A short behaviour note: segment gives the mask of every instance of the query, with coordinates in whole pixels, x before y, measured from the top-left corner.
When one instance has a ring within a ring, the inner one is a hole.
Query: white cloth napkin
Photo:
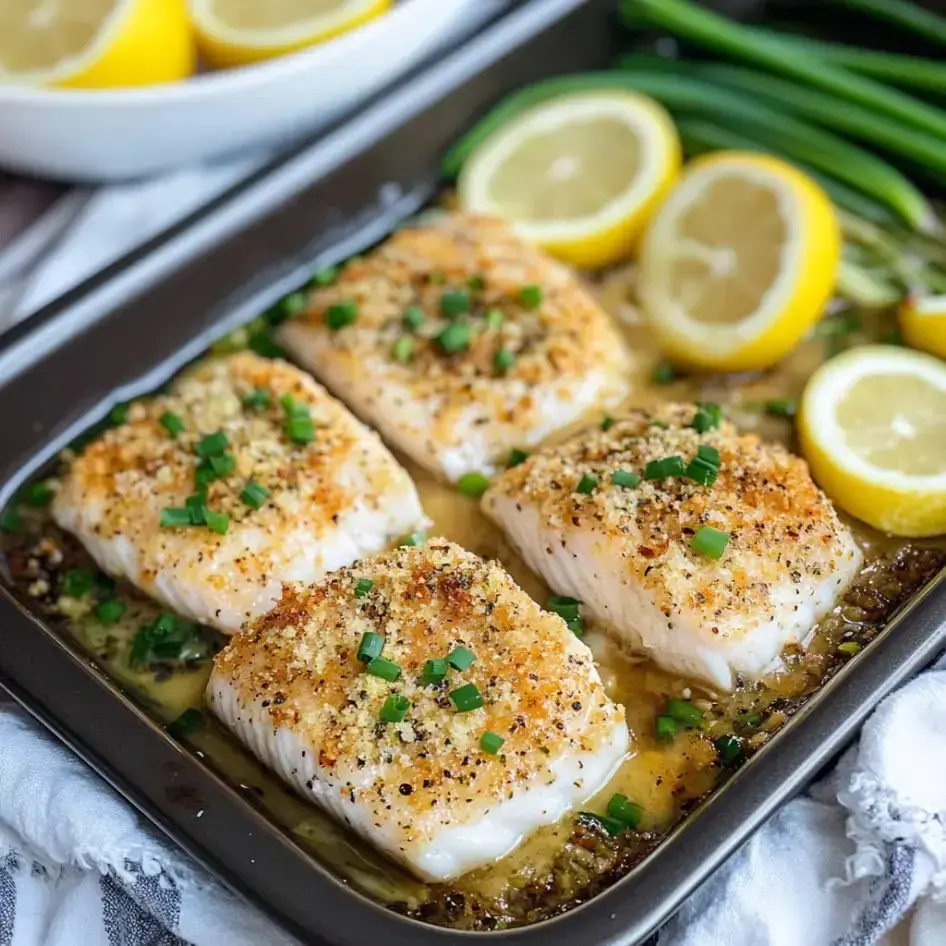
[[[659,946],[871,946],[896,942],[916,946],[946,945],[946,675],[946,660],[936,667],[886,699],[864,726],[859,744],[847,752],[830,776],[784,808],[691,897],[660,935]]]
[[[0,946],[188,946],[298,946],[296,940],[283,933],[250,906],[232,896],[155,831],[82,762],[19,709],[5,703],[0,708]]]
[[[911,946],[942,946],[946,941],[946,905],[940,900],[946,881],[946,669],[927,673],[884,701],[865,726],[858,746],[847,753],[831,776],[785,807],[686,903],[660,935],[659,946],[875,946],[909,914],[902,942]],[[163,839],[86,766],[16,708],[0,707],[0,946],[260,946],[289,946],[295,942],[251,908],[233,897]]]

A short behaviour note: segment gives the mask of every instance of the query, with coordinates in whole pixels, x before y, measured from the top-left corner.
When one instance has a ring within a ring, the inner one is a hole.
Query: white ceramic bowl
[[[463,35],[497,12],[501,0],[402,0],[389,13],[348,34],[303,52],[244,68],[199,75],[183,83],[146,88],[108,91],[58,90],[0,84],[0,167],[28,174],[66,180],[109,181],[148,175],[253,148],[259,148],[310,134],[347,111],[441,46]]]

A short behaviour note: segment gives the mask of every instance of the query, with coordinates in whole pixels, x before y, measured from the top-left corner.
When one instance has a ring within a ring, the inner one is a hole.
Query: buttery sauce
[[[808,696],[881,630],[893,611],[935,575],[946,559],[946,542],[908,543],[879,535],[851,522],[866,557],[865,571],[831,615],[821,622],[808,646],[785,653],[784,667],[758,684],[723,695],[660,670],[647,659],[624,655],[601,630],[590,625],[584,639],[593,651],[608,694],[625,705],[634,749],[612,781],[586,808],[600,813],[615,791],[644,807],[640,828],[613,838],[592,823],[573,817],[535,834],[500,862],[443,885],[427,886],[410,877],[281,784],[206,714],[199,728],[179,737],[346,882],[397,909],[436,923],[467,929],[494,929],[536,921],[583,901],[631,867],[730,772],[713,743],[716,737],[734,735],[741,746],[738,764],[769,739]],[[130,645],[138,628],[155,621],[161,609],[127,586],[118,587],[127,610],[117,622],[103,627],[88,602],[61,596],[61,575],[68,569],[91,564],[74,540],[58,531],[41,509],[25,511],[22,528],[3,538],[8,567],[18,594],[74,634],[123,687],[155,715],[170,724],[188,709],[201,707],[210,660],[139,672],[130,667]],[[853,314],[837,306],[822,327],[775,370],[758,375],[663,378],[665,384],[651,382],[659,357],[638,318],[633,299],[633,269],[624,267],[596,280],[593,290],[620,322],[636,357],[639,382],[628,406],[649,406],[665,401],[716,401],[740,428],[793,447],[791,420],[767,415],[759,408],[770,398],[797,398],[815,366],[838,347],[879,339],[893,325],[888,316]],[[430,532],[449,538],[481,556],[500,559],[523,588],[543,604],[550,593],[514,553],[497,528],[480,513],[478,504],[402,458],[417,484],[425,510],[436,523]],[[671,743],[657,742],[653,721],[670,697],[686,698],[704,713],[703,729],[680,732]],[[210,650],[223,645],[216,637]]]

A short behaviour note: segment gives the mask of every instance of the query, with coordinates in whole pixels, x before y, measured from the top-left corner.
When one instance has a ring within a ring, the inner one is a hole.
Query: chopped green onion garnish
[[[397,362],[403,364],[409,363],[413,356],[414,350],[414,340],[409,336],[405,335],[398,338],[395,342],[392,348],[392,358]]]
[[[665,713],[678,723],[690,727],[697,727],[701,725],[703,718],[702,712],[692,704],[685,700],[673,698],[668,700]]]
[[[0,516],[0,531],[6,534],[11,534],[17,532],[22,526],[22,518],[20,514],[16,509],[10,508],[4,510]]]
[[[691,549],[698,554],[714,560],[720,559],[724,553],[731,539],[730,534],[707,526],[701,526],[695,533],[691,542]]]
[[[653,428],[660,429],[669,429],[669,424],[662,420],[656,419],[651,421],[648,426]]]
[[[116,623],[124,613],[126,609],[125,603],[116,598],[110,598],[99,603],[95,608],[95,614],[98,620],[102,623],[108,625]]]
[[[292,395],[288,393],[280,397],[279,401],[287,417],[304,417],[308,418],[310,415],[310,409],[308,404],[304,402],[296,402]]]
[[[583,636],[585,628],[584,621],[580,616],[566,621],[567,627],[579,638]]]
[[[310,285],[321,287],[328,286],[332,284],[336,281],[339,274],[339,267],[335,266],[331,266],[318,271],[313,275],[310,281]]]
[[[763,721],[763,714],[758,712],[754,713],[745,713],[741,714],[737,717],[736,722],[739,726],[749,729],[758,727]]]
[[[490,481],[488,477],[481,473],[477,472],[473,472],[462,475],[457,482],[457,486],[460,492],[469,497],[477,498],[483,495],[490,485]]]
[[[448,671],[448,666],[446,658],[434,658],[425,661],[421,679],[421,683],[425,685],[439,684],[446,678]]]
[[[486,330],[498,330],[502,325],[505,320],[505,316],[501,309],[493,307],[487,310],[484,317]]]
[[[591,474],[585,473],[580,479],[575,488],[576,493],[587,495],[593,492],[598,484],[598,478]]]
[[[218,534],[223,535],[227,533],[229,526],[229,515],[225,513],[213,511],[204,507],[203,514],[206,525],[213,531]]]
[[[195,486],[199,494],[206,495],[207,487],[217,478],[214,470],[210,467],[209,463],[205,461],[204,463],[199,464],[195,471],[194,477],[195,479]]]
[[[391,683],[395,681],[401,676],[401,667],[396,663],[380,656],[374,658],[369,661],[366,667],[366,672],[372,675],[386,680]]]
[[[567,621],[578,617],[581,604],[580,600],[565,596],[550,596],[547,602],[547,608],[551,611],[557,614]]]
[[[483,706],[483,697],[479,690],[475,684],[469,683],[454,690],[449,693],[449,698],[452,701],[458,712],[466,712],[474,710]]]
[[[520,449],[513,449],[510,454],[507,460],[507,468],[511,469],[525,462],[528,458],[528,453]]]
[[[535,309],[542,303],[543,297],[543,292],[540,286],[532,284],[523,286],[518,290],[517,298],[521,305],[528,309]]]
[[[443,351],[449,354],[453,354],[468,349],[470,341],[470,327],[460,323],[451,323],[437,337],[437,341]]]
[[[635,829],[639,824],[643,815],[643,807],[632,802],[623,794],[615,793],[609,800],[606,811],[609,817],[621,823],[631,830]]]
[[[241,492],[240,497],[242,502],[254,509],[259,509],[270,495],[270,491],[251,479]]]
[[[69,570],[65,575],[62,586],[62,594],[68,597],[75,598],[81,598],[90,591],[93,586],[95,579],[92,569],[82,568]]]
[[[37,482],[29,484],[25,492],[24,498],[27,504],[34,507],[45,507],[51,502],[55,494],[53,489],[47,482]]]
[[[884,344],[899,346],[904,346],[904,341],[902,333],[898,329],[894,328],[883,331],[880,336],[880,342]]]
[[[435,285],[443,285],[446,281],[446,276],[442,273],[437,271],[429,272],[426,277],[428,284]]]
[[[453,290],[442,293],[440,301],[440,305],[441,313],[448,318],[452,318],[466,313],[470,311],[471,303],[470,297],[468,292],[464,290]]]
[[[116,426],[120,425],[126,422],[131,404],[126,403],[122,403],[114,406],[109,413],[109,421]]]
[[[428,539],[425,531],[417,531],[404,536],[398,543],[399,546],[404,547],[412,547],[424,545]]]
[[[362,578],[357,580],[354,593],[356,598],[363,598],[368,595],[372,588],[374,583],[371,579]]]
[[[705,486],[710,486],[714,484],[719,474],[719,467],[707,462],[699,457],[695,457],[687,466],[685,470],[685,476],[690,479]]]
[[[467,280],[467,288],[472,292],[482,292],[485,288],[486,283],[484,277],[480,274],[473,274]]]
[[[847,641],[840,644],[837,648],[839,652],[849,656],[854,656],[862,650],[862,645],[855,641]]]
[[[579,811],[578,816],[580,821],[603,829],[609,836],[618,836],[628,828],[625,824],[613,818],[586,811]]]
[[[655,721],[655,735],[658,740],[668,742],[673,740],[677,732],[678,726],[676,721],[670,715],[658,715]]]
[[[306,308],[307,300],[306,294],[300,291],[296,291],[284,297],[279,304],[280,313],[283,318],[290,319],[300,314]]]
[[[206,525],[205,514],[207,508],[206,503],[206,494],[197,494],[189,497],[185,500],[185,504],[191,513],[191,525]]]
[[[514,354],[505,348],[499,348],[494,355],[493,364],[494,371],[498,374],[504,374],[515,364],[516,358]]]
[[[208,461],[210,466],[217,478],[225,478],[234,472],[236,465],[236,460],[233,454],[226,453],[219,456],[210,457]]]
[[[771,416],[794,419],[797,413],[797,402],[790,398],[773,398],[764,402],[763,408],[765,413]]]
[[[169,507],[161,510],[160,523],[160,527],[167,527],[188,526],[192,524],[192,518],[191,509],[186,507],[180,508]]]
[[[270,405],[271,401],[269,392],[261,388],[257,388],[243,397],[243,404],[247,407],[254,409],[265,409]]]
[[[701,433],[704,433],[712,429],[718,428],[722,419],[722,411],[718,404],[709,402],[697,404],[697,411],[690,425],[694,429]]]
[[[230,445],[229,440],[225,432],[218,431],[202,438],[196,446],[195,451],[201,459],[207,459],[222,455]]]
[[[380,657],[384,646],[384,637],[374,632],[365,632],[362,637],[357,652],[357,659],[366,664]]]
[[[698,447],[698,458],[714,466],[719,467],[720,463],[720,455],[718,449],[710,445],[702,444]]]
[[[286,433],[290,440],[297,444],[307,444],[313,442],[315,435],[315,430],[313,421],[309,417],[293,416],[288,419],[285,426]]]
[[[616,470],[611,477],[611,483],[617,486],[628,488],[633,488],[639,485],[642,479],[641,475],[625,470]]]
[[[645,467],[644,476],[644,480],[655,480],[684,475],[684,466],[682,457],[675,455],[657,460],[650,461]]]
[[[652,381],[656,384],[665,385],[670,384],[676,381],[677,375],[676,371],[672,365],[668,363],[660,363],[653,369],[652,376]]]
[[[285,357],[287,353],[284,349],[273,340],[268,328],[264,328],[253,332],[249,337],[248,341],[248,345],[251,350],[262,357],[268,358]]]
[[[505,739],[494,732],[487,731],[482,734],[480,741],[480,746],[483,751],[489,754],[496,754],[505,742]]]
[[[197,708],[188,708],[173,721],[167,727],[169,733],[174,736],[177,737],[199,731],[204,727],[205,721],[203,714]]]
[[[329,307],[325,315],[325,320],[326,324],[332,331],[336,331],[350,324],[354,323],[357,317],[358,311],[357,303],[352,300],[345,300],[334,304]]]
[[[411,705],[408,699],[402,695],[398,694],[392,694],[385,700],[380,712],[380,719],[385,722],[394,723],[403,722]]]
[[[412,305],[405,308],[402,319],[404,326],[411,331],[415,331],[423,325],[426,317],[422,309],[416,305]]]
[[[470,667],[475,661],[475,654],[469,649],[463,646],[459,646],[450,653],[447,658],[448,664],[458,671],[464,671]]]
[[[721,760],[724,764],[729,765],[737,761],[742,754],[742,748],[741,741],[736,737],[732,735],[724,735],[715,739],[713,743]]]
[[[615,422],[614,418],[608,415],[603,418],[600,425],[602,431],[608,431],[612,427]]]

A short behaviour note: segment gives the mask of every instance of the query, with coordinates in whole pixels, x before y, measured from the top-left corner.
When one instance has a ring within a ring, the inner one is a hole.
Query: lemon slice
[[[468,211],[501,216],[511,222],[523,238],[578,266],[599,267],[628,256],[643,227],[678,175],[681,161],[679,142],[672,122],[661,106],[645,96],[625,91],[599,90],[562,95],[527,109],[490,135],[465,162],[457,186],[461,206]]]
[[[910,297],[905,300],[899,311],[899,323],[905,340],[911,346],[946,359],[946,296],[929,296],[927,297]]]
[[[745,370],[766,368],[785,356],[818,318],[834,287],[841,243],[839,227],[832,204],[821,188],[791,165],[770,157],[740,152],[722,152],[693,162],[652,221],[642,243],[639,291],[645,315],[672,361],[718,370]]]
[[[799,433],[804,453],[819,484],[840,507],[878,529],[895,535],[919,537],[946,533],[946,363],[925,354],[893,346],[863,346],[833,358],[818,369],[807,384],[800,407]]]
[[[216,67],[238,66],[275,57],[323,42],[355,28],[384,13],[390,6],[390,0],[267,0],[191,0],[191,12],[201,52],[210,64]]]
[[[78,88],[126,87],[178,81],[192,74],[195,66],[195,47],[184,0],[57,0],[43,3],[36,0],[1,0],[0,5],[0,80]]]

